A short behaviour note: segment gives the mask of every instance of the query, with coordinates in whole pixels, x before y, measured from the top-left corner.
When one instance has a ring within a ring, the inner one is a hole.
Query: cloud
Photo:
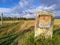
[[[47,6],[41,5],[36,8],[36,10],[55,10],[54,6],[55,7],[56,7],[55,3],[54,5]]]
[[[37,11],[44,10],[55,10],[54,6],[55,7],[57,6],[55,4],[50,6],[41,5],[35,8],[36,7],[32,8],[29,8],[25,10],[21,10],[20,5],[19,8],[15,8],[13,11],[13,13],[15,9],[15,13],[16,12],[19,14],[21,14],[19,15],[27,18],[34,17]]]
[[[60,10],[60,0],[38,0],[37,1],[41,6],[43,4],[47,6],[49,6],[55,4],[57,6],[53,8],[57,8],[54,10]],[[35,0],[35,1],[36,1],[36,0]]]
[[[23,10],[24,14],[27,13],[25,14],[27,15],[22,15],[27,18],[27,17],[31,18],[29,17],[33,17],[36,16],[36,12],[42,10],[51,10],[51,11],[56,9],[53,7],[56,7],[56,5],[52,5],[48,7],[48,6],[41,5],[37,7],[32,9],[28,9],[24,11]],[[29,14],[30,15],[28,15],[28,14]]]
[[[7,13],[11,12],[11,9],[9,8],[0,8],[0,13]]]
[[[26,14],[27,15],[23,15],[22,17],[27,18],[34,18],[34,15]]]
[[[16,13],[6,13],[8,14],[4,14],[4,16],[9,17],[20,17],[20,14]]]
[[[39,11],[39,10],[51,10],[51,11],[54,11],[55,14],[57,15],[57,14],[59,14],[60,11],[55,11],[57,8],[58,5],[55,4],[51,4],[48,6],[47,3],[46,3],[47,1],[45,1],[45,3],[41,3],[41,5],[36,6],[34,3],[36,2],[36,0],[20,0],[17,5],[11,8],[0,8],[0,13],[4,13],[7,16],[8,15],[8,16],[23,16],[23,17],[30,18],[30,17],[34,17],[37,11]],[[44,2],[44,0],[43,0],[39,2],[39,0],[37,0],[38,2],[40,3],[40,2]],[[42,5],[42,4],[44,4]],[[7,0],[6,0],[7,1]],[[38,4],[38,3],[37,3]],[[46,3],[46,4],[45,3]],[[48,4],[49,4],[49,3]]]
[[[4,13],[5,16],[10,16],[10,17],[13,17],[13,16],[19,17],[19,16],[26,17],[26,18],[32,18],[33,17],[34,19],[35,16],[37,11],[39,11],[39,10],[53,10],[56,9],[54,7],[56,7],[56,5],[52,5],[48,7],[48,6],[41,5],[35,8],[27,9],[26,10],[23,10],[21,11],[20,5],[19,7],[17,6],[12,8],[0,8],[0,13]],[[54,13],[56,13],[57,16],[58,10],[57,13],[55,12]],[[17,8],[18,7],[18,8]],[[20,11],[21,11],[21,12]]]
[[[60,16],[60,10],[58,11],[54,11],[52,12],[56,15],[54,16]]]
[[[48,6],[41,5],[37,7],[32,9],[28,9],[24,11],[24,13],[27,12],[27,13],[31,12],[32,13],[36,13],[37,11],[44,10],[55,10],[54,6],[55,8],[56,6],[57,5],[52,5],[48,7]]]
[[[20,14],[18,13],[14,13],[12,8],[0,8],[0,17],[3,12],[3,16],[10,17],[19,17]]]
[[[26,1],[20,1],[19,3],[20,7],[24,7],[28,5],[28,2]]]

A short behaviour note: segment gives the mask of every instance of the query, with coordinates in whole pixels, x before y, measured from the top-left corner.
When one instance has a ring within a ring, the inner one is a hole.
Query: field
[[[55,19],[54,22],[55,25],[60,25],[60,19]]]
[[[12,21],[4,21],[4,23],[5,24],[1,25],[1,20],[0,23],[0,45],[60,45],[60,21],[59,23],[60,19],[55,19],[54,24],[54,31],[53,38],[51,40],[50,38],[45,40],[44,36],[43,39],[40,35],[36,41],[34,38],[34,29],[35,21],[33,20],[26,20]]]

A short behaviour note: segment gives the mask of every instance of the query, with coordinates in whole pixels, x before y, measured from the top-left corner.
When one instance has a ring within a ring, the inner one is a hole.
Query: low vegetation
[[[15,22],[13,21],[13,23],[11,23],[9,22],[4,24],[3,26],[0,26],[0,45],[60,45],[60,24],[58,25],[58,23],[54,24],[54,32],[53,32],[53,38],[51,39],[51,38],[45,39],[44,37],[40,36],[35,40],[35,38],[34,38],[34,25],[35,24],[33,20],[19,21],[18,22]],[[6,21],[7,22],[7,21]],[[56,22],[56,21],[55,22]]]

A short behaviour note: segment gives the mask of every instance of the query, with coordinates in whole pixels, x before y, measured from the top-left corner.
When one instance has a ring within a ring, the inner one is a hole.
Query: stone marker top
[[[54,14],[50,11],[43,10],[45,11],[43,11],[42,9],[40,12],[39,10],[36,14],[38,15],[35,16],[44,15],[49,15],[53,16]]]

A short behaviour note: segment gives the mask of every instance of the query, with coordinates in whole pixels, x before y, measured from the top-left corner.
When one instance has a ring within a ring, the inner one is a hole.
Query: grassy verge
[[[1,39],[0,37],[0,45],[10,45],[8,44],[12,43],[12,41],[18,37],[19,33],[17,31],[20,27],[20,25],[24,23],[20,22],[17,26],[16,24],[16,27],[12,28],[14,29],[11,29],[9,34],[7,35],[8,34],[4,34],[7,36],[3,36]]]
[[[42,36],[39,36],[35,41],[35,45],[60,45],[60,28],[58,26],[58,28],[54,30],[52,39],[50,38],[46,39]],[[56,26],[55,25],[55,27],[56,27]]]

